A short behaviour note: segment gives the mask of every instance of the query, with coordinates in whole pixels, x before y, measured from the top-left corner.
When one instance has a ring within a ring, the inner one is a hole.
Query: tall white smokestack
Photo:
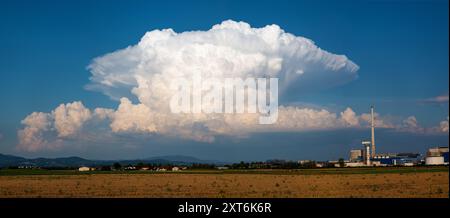
[[[376,154],[375,137],[374,127],[375,129],[374,116],[374,108],[375,107],[371,106],[371,144],[372,148],[371,155],[372,159]]]

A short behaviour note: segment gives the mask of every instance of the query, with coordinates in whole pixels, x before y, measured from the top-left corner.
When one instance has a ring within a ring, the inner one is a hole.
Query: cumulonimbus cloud
[[[278,25],[270,25],[260,28],[253,28],[247,23],[228,20],[214,26],[209,30],[177,33],[171,29],[155,30],[146,33],[137,44],[99,57],[94,59],[88,68],[92,75],[86,89],[100,91],[111,98],[120,101],[117,109],[96,108],[92,110],[87,108],[80,102],[62,104],[49,113],[33,112],[22,121],[24,128],[18,132],[20,149],[30,151],[63,147],[63,140],[82,137],[86,131],[94,131],[101,128],[97,125],[106,125],[111,133],[131,133],[158,134],[179,137],[198,141],[211,142],[215,140],[215,136],[224,135],[239,137],[254,132],[281,131],[300,131],[366,127],[369,120],[369,114],[357,115],[350,107],[339,113],[334,113],[327,110],[284,106],[279,107],[278,121],[271,125],[258,125],[258,114],[174,114],[170,112],[169,103],[174,91],[170,89],[170,82],[175,78],[190,79],[195,72],[206,78],[248,78],[275,77],[279,78],[279,94],[281,98],[286,95],[295,96],[299,92],[318,88],[322,89],[344,84],[357,78],[358,66],[345,56],[333,54],[318,47],[312,40],[285,32]],[[392,128],[396,126],[378,117],[376,125],[381,128]]]
[[[313,41],[306,38],[287,33],[276,25],[269,25],[262,28],[253,28],[247,23],[228,20],[213,26],[209,31],[193,31],[177,33],[171,29],[155,30],[146,33],[138,44],[95,58],[88,68],[92,72],[91,83],[85,87],[90,90],[98,90],[114,99],[137,97],[140,102],[153,109],[165,110],[167,106],[167,99],[170,95],[170,82],[175,78],[184,78],[190,80],[194,73],[198,73],[204,78],[218,78],[233,77],[248,78],[275,77],[279,78],[281,95],[287,90],[293,88],[298,91],[308,88],[323,88],[339,85],[356,79],[359,67],[344,55],[337,55],[326,51],[315,45]]]
[[[120,105],[111,126],[113,131],[144,131],[153,133],[168,134],[175,132],[185,137],[209,141],[213,140],[213,135],[218,133],[223,134],[233,132],[236,126],[252,126],[252,129],[262,129],[253,124],[255,116],[251,114],[237,115],[210,114],[192,115],[176,115],[170,113],[169,102],[174,93],[171,89],[171,82],[176,78],[191,80],[194,74],[198,74],[203,78],[251,78],[274,77],[279,78],[279,95],[295,96],[298,91],[314,88],[324,88],[339,85],[356,79],[359,67],[344,55],[335,55],[320,48],[311,40],[285,32],[278,25],[270,25],[260,28],[253,28],[247,23],[227,20],[206,31],[192,31],[177,33],[171,29],[155,30],[146,33],[141,39],[138,44],[95,58],[88,67],[92,74],[87,89],[100,91],[114,99],[120,100]],[[296,113],[297,111],[286,108],[279,113],[284,117],[287,110]],[[137,98],[137,104],[130,103]],[[276,126],[282,126],[282,120]]]

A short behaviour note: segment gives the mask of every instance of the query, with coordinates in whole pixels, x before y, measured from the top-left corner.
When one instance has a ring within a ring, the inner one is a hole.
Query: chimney
[[[373,158],[376,154],[375,138],[375,134],[374,130],[375,126],[374,119],[374,108],[375,107],[371,106],[371,147],[372,145],[371,152],[371,157]]]

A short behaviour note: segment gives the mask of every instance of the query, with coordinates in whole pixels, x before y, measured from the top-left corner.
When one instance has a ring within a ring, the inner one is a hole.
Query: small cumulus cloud
[[[281,131],[294,132],[341,129],[346,128],[368,128],[370,124],[370,114],[365,113],[357,115],[350,107],[339,113],[334,113],[324,109],[316,109],[291,106],[279,106],[279,120],[274,125],[261,125],[257,124],[257,114],[221,115],[220,120],[203,120],[202,115],[195,116],[184,114],[182,118],[176,116],[160,117],[152,116],[151,110],[143,104],[132,104],[130,100],[122,98],[117,110],[101,108],[91,110],[87,108],[80,102],[62,104],[50,113],[34,112],[26,117],[22,122],[24,128],[19,131],[19,143],[18,148],[25,151],[35,151],[49,149],[58,149],[65,145],[65,140],[87,140],[94,141],[115,134],[159,134],[205,142],[213,142],[215,137],[221,135],[237,137],[259,132],[277,132]],[[375,124],[377,128],[385,128],[403,132],[407,132],[419,134],[431,134],[448,133],[448,118],[440,123],[437,127],[427,128],[421,127],[415,117],[411,116],[396,125],[376,113],[375,118]],[[202,122],[194,122],[198,119]]]
[[[175,117],[158,117],[152,116],[152,111],[143,104],[132,104],[127,98],[122,98],[120,104],[116,110],[103,108],[88,109],[80,102],[74,102],[60,105],[48,113],[34,112],[26,117],[22,122],[24,128],[19,131],[19,149],[24,151],[55,150],[74,143],[65,143],[68,141],[89,142],[101,140],[110,137],[115,134],[145,134],[149,135],[158,134],[204,142],[213,142],[216,136],[243,137],[253,133],[272,132],[295,132],[329,130],[348,128],[368,128],[370,124],[370,115],[365,113],[358,115],[350,107],[339,113],[334,113],[324,109],[315,109],[290,106],[280,106],[278,121],[272,125],[260,125],[256,122],[259,117],[255,114],[223,115],[220,120],[203,120],[201,113],[197,117],[185,114],[185,118]],[[448,133],[448,119],[441,122],[439,127],[427,128],[421,127],[415,117],[411,116],[398,125],[394,125],[378,114],[375,114],[375,124],[377,128],[386,128],[398,131],[423,134]],[[203,122],[194,122],[198,120]]]
[[[397,126],[396,130],[400,132],[406,132],[418,134],[448,134],[449,130],[448,125],[449,121],[448,116],[446,120],[441,121],[438,125],[431,127],[424,127],[420,125],[415,116],[409,116],[409,117],[402,121],[402,124]]]
[[[448,133],[449,131],[449,117],[447,117],[447,119],[440,122],[439,128],[440,132],[444,132]]]
[[[85,122],[91,118],[91,113],[89,109],[85,108],[81,102],[72,102],[74,103],[62,104],[53,111],[51,116],[54,120],[54,126],[58,133],[58,136],[62,137],[66,137],[75,134],[78,130],[83,124]]]
[[[65,139],[78,138],[80,130],[85,126],[87,122],[93,122],[96,120],[101,120],[106,118],[105,113],[109,110],[105,109],[95,109],[93,113],[79,101],[60,105],[52,111],[48,113],[40,112],[34,112],[29,115],[21,122],[24,126],[24,128],[18,131],[19,142],[17,147],[21,150],[27,151],[31,151],[31,152],[45,149],[52,150],[62,147]]]
[[[51,126],[50,115],[47,113],[38,112],[34,112],[29,115],[21,122],[25,127],[18,131],[18,135],[19,141],[18,148],[22,150],[31,151],[35,151],[40,150],[46,148],[46,149],[53,148],[57,147],[57,145],[48,143],[44,136],[45,132],[50,130]]]
[[[356,115],[356,114],[351,108],[347,108],[346,110],[340,113],[342,119],[344,123],[350,126],[359,126],[359,120]]]

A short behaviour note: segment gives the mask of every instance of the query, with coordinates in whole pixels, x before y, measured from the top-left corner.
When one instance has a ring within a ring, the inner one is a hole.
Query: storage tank
[[[426,165],[443,165],[444,163],[444,157],[442,156],[436,156],[432,157],[426,157],[425,162]]]
[[[358,161],[362,159],[362,154],[364,152],[360,149],[356,150],[351,150],[350,153],[350,161]]]

